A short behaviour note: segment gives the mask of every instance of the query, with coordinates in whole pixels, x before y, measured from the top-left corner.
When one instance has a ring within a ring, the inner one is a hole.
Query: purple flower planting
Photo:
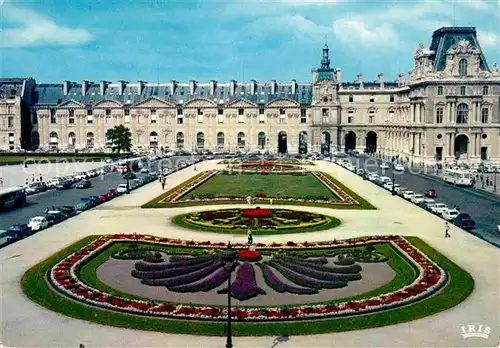
[[[168,278],[152,279],[144,279],[140,282],[147,285],[157,286],[161,286],[172,287],[185,284],[191,283],[199,280],[205,277],[214,272],[222,266],[222,262],[218,262],[197,271],[190,273],[178,276]]]
[[[206,277],[195,282],[183,285],[167,288],[171,291],[176,292],[197,292],[202,291],[206,292],[216,288],[225,282],[229,276],[229,272],[222,267],[221,267],[213,273]]]
[[[307,266],[301,265],[292,261],[287,261],[278,258],[272,260],[278,263],[283,266],[287,267],[289,269],[294,271],[305,275],[310,277],[322,280],[331,281],[338,280],[343,281],[356,280],[361,279],[361,275],[358,273],[356,274],[352,273],[348,274],[344,273],[336,273],[316,270],[311,268]]]
[[[271,260],[269,264],[280,272],[284,277],[293,282],[297,284],[305,287],[321,289],[326,288],[338,288],[343,287],[347,285],[347,281],[337,280],[333,280],[329,281],[316,279],[294,271],[282,265],[275,261]]]
[[[135,264],[135,269],[139,271],[149,271],[160,270],[179,267],[182,266],[187,266],[205,262],[206,261],[213,258],[214,256],[206,255],[196,257],[187,259],[182,261],[173,262],[169,262],[153,263],[155,264],[140,261]]]
[[[314,288],[306,288],[298,287],[285,283],[279,279],[269,266],[265,264],[259,263],[257,265],[261,268],[263,275],[264,279],[267,285],[277,292],[280,293],[289,292],[287,293],[302,294],[314,294],[318,293],[318,289]]]
[[[342,273],[359,273],[362,269],[359,264],[347,265],[326,266],[315,263],[308,260],[292,257],[285,256],[281,259],[288,261],[308,267],[317,270],[325,272]]]
[[[238,300],[243,301],[247,300],[261,294],[265,295],[266,294],[264,290],[257,286],[255,278],[255,272],[253,266],[249,263],[246,262],[241,264],[237,270],[236,278],[231,284],[231,296]],[[226,287],[225,289],[219,290],[218,293],[227,293],[228,289]]]
[[[215,259],[210,259],[204,262],[192,265],[188,265],[182,264],[177,267],[151,271],[142,271],[132,270],[132,276],[138,278],[166,278],[191,273],[198,270],[202,269],[215,263]]]

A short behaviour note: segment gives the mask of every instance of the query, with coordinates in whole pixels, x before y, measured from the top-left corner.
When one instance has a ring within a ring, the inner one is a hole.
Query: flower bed
[[[257,251],[253,250],[243,249],[238,252],[238,259],[242,261],[249,261],[254,262],[262,260],[262,255]]]
[[[256,296],[259,294],[266,294],[264,290],[257,286],[254,269],[249,263],[243,263],[238,269],[235,281],[231,283],[231,296],[239,300],[243,301],[247,300]],[[219,294],[226,293],[228,292],[228,288],[226,288],[218,291]]]
[[[242,216],[250,218],[264,218],[269,217],[272,215],[272,211],[269,209],[263,209],[257,208],[255,209],[248,209],[242,210]]]
[[[362,246],[382,242],[390,243],[405,256],[419,271],[417,279],[411,284],[395,291],[381,295],[356,301],[349,301],[333,304],[318,304],[281,307],[268,307],[264,310],[257,307],[235,307],[232,314],[236,320],[247,321],[289,320],[310,319],[356,315],[391,309],[424,299],[432,295],[446,284],[448,280],[446,272],[418,249],[401,236],[374,236],[340,241],[335,241],[316,243],[297,243],[294,247],[277,243],[267,245],[259,243],[258,247],[269,249],[316,248],[328,248],[334,246]],[[50,269],[49,278],[51,285],[60,292],[78,301],[94,306],[135,314],[172,318],[214,320],[225,320],[227,316],[225,309],[206,305],[160,304],[123,298],[111,295],[101,290],[89,287],[78,279],[78,270],[82,263],[102,251],[111,243],[122,241],[136,241],[171,246],[186,246],[219,249],[225,247],[225,243],[199,242],[176,240],[137,235],[118,235],[103,236],[63,259]],[[213,276],[209,285],[206,279],[195,285],[203,291],[214,286]],[[280,286],[268,271],[265,282],[275,282],[275,288]],[[217,279],[219,286],[224,280],[223,272]],[[172,280],[168,285],[174,292],[176,282]],[[235,248],[245,247],[240,243],[234,243]],[[329,286],[329,283],[319,283],[323,286]],[[208,269],[204,268],[204,273],[209,274]]]

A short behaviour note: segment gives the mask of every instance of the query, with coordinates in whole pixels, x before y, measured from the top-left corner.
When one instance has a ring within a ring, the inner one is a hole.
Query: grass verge
[[[437,313],[453,307],[467,298],[474,288],[474,280],[469,274],[417,237],[410,237],[409,241],[418,247],[448,272],[450,279],[449,283],[443,289],[433,296],[425,300],[401,308],[373,314],[342,318],[293,322],[233,323],[233,334],[239,336],[254,336],[303,335],[356,330],[390,325],[413,320]],[[23,275],[21,282],[22,290],[30,299],[46,308],[67,316],[100,324],[148,331],[165,332],[171,333],[222,336],[224,327],[223,323],[151,318],[120,313],[92,307],[76,302],[53,291],[46,280],[46,274],[59,260],[91,242],[97,236],[90,236],[53,255],[44,261],[34,266]]]

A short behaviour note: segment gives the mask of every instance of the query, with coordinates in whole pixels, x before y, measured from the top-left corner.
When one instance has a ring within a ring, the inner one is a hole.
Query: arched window
[[[88,132],[90,133],[87,133],[87,141],[86,143],[88,148],[93,148],[94,146],[94,134],[92,132]]]
[[[260,149],[264,149],[266,144],[266,136],[264,132],[260,132],[258,135],[258,148]]]
[[[176,137],[177,145],[178,148],[183,148],[184,146],[184,134],[182,132],[178,132]]]
[[[237,136],[237,139],[238,147],[243,148],[245,145],[245,134],[243,132],[239,132]]]
[[[68,147],[73,148],[76,144],[76,136],[74,132],[70,132],[68,135]]]
[[[223,148],[224,146],[224,141],[225,141],[224,137],[224,133],[220,132],[217,135],[217,145],[219,148]]]
[[[154,131],[150,133],[150,138],[149,143],[150,141],[150,147],[157,147],[158,145],[158,134]]]
[[[443,86],[438,86],[437,91],[437,95],[441,95],[439,96],[443,95]]]
[[[204,133],[200,132],[198,132],[197,135],[197,147],[199,148],[203,148],[204,146],[205,139],[204,138]]]
[[[468,105],[464,103],[457,105],[457,112],[456,123],[459,124],[464,124],[468,123]]]
[[[459,61],[459,75],[462,76],[467,76],[468,74],[468,63],[466,59],[464,58]]]
[[[461,86],[460,89],[460,95],[464,96],[466,93],[466,88],[465,86]]]

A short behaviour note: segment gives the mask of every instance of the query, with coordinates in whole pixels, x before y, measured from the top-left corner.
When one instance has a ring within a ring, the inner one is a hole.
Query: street
[[[458,206],[461,212],[470,214],[476,223],[476,229],[471,232],[500,248],[500,235],[497,228],[500,223],[500,199],[494,195],[470,188],[459,187],[444,183],[441,179],[429,174],[423,174],[423,171],[412,170],[413,174],[407,169],[403,172],[395,172],[395,183],[418,193],[423,193],[427,189],[435,189],[438,194],[437,202],[442,202],[451,208]],[[383,170],[379,168],[379,164],[383,161],[371,157],[361,156],[357,158],[350,157],[351,162],[358,168],[364,169],[369,172],[373,172],[392,178],[392,168]]]
[[[73,188],[65,190],[57,190],[53,189],[48,191],[32,195],[27,197],[27,204],[24,208],[16,209],[0,213],[0,230],[7,230],[11,225],[16,224],[27,223],[31,217],[38,216],[43,216],[46,208],[54,206],[59,207],[66,205],[75,206],[80,200],[80,198],[92,196],[98,196],[106,192],[111,188],[115,188],[120,184],[126,183],[121,174],[114,172],[105,175],[89,179],[92,183],[92,188],[80,189]],[[149,161],[150,171],[157,171],[159,166],[165,168],[175,168],[182,161],[187,161],[191,157],[175,157],[168,159],[164,159],[157,161]],[[160,186],[159,182],[153,182],[148,185],[156,185]],[[139,178],[142,175],[137,172]]]

